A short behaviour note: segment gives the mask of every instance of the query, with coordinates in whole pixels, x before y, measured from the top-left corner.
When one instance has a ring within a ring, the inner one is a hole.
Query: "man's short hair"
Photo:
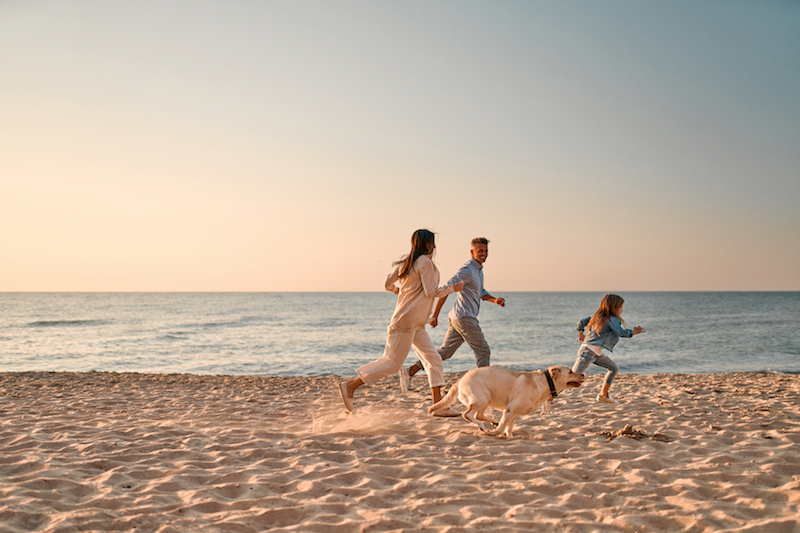
[[[481,244],[488,245],[489,241],[488,239],[481,237],[477,238],[475,238],[471,241],[471,245],[474,246],[478,244]]]

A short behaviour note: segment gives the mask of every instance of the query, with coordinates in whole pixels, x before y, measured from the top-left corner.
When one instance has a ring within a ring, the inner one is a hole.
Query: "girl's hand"
[[[584,332],[583,331],[579,331],[579,340],[582,344],[584,342],[585,338]]]
[[[633,330],[633,335],[634,335],[645,332],[644,328],[643,328],[640,326],[635,326]]]
[[[463,289],[464,283],[465,282],[461,281],[453,285],[454,291],[457,292],[461,291]]]

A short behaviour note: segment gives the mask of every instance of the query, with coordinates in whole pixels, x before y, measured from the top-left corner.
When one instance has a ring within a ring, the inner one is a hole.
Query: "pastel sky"
[[[412,231],[425,227],[438,233],[436,261],[445,280],[468,258],[470,239],[483,235],[492,241],[485,272],[489,291],[589,291],[800,290],[800,3],[788,1],[332,1],[10,1],[0,1],[0,291],[380,291],[393,260],[408,252]]]

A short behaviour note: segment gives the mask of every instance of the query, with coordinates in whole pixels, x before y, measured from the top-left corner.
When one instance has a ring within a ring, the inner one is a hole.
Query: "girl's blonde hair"
[[[615,294],[608,294],[604,296],[598,309],[592,316],[586,327],[599,335],[601,330],[606,324],[611,316],[618,318],[624,327],[625,321],[620,317],[619,310],[622,306],[625,300],[620,296]]]

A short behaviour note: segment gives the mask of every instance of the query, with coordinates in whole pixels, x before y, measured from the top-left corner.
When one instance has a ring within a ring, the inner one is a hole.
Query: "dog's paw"
[[[480,428],[482,432],[489,433],[495,431],[495,426],[485,421],[481,421],[479,425]]]
[[[551,414],[554,401],[551,397],[546,402],[542,404],[541,408],[541,412],[543,415],[547,415]]]

